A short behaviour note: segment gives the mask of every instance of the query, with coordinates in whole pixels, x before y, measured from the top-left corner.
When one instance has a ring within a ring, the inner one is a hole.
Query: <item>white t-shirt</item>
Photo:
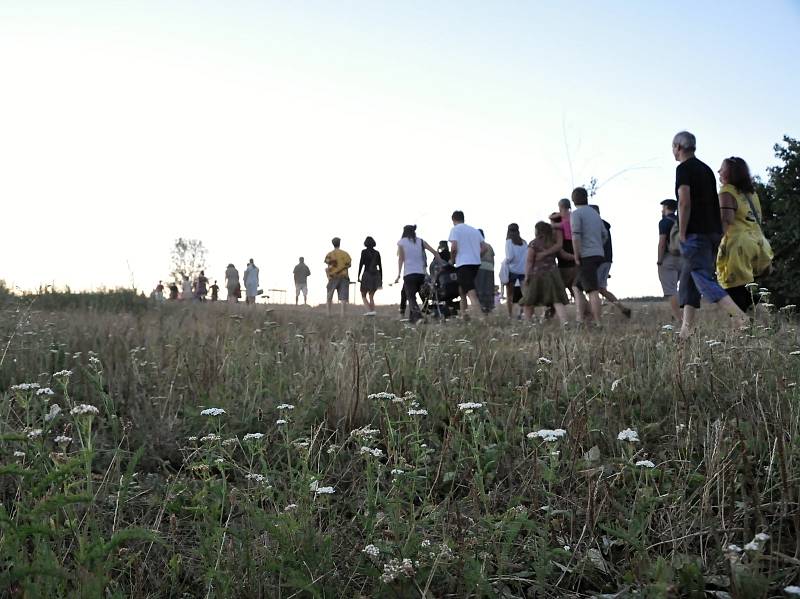
[[[403,249],[404,262],[403,263],[403,276],[413,274],[425,274],[425,267],[423,241],[419,238],[413,241],[411,239],[404,237],[396,244]]]
[[[511,239],[507,239],[505,248],[506,254],[506,259],[508,264],[509,272],[517,274],[525,274],[528,249],[527,243],[523,240],[523,244],[519,246],[515,245]]]
[[[453,227],[449,235],[449,241],[455,241],[457,245],[456,267],[468,265],[481,265],[480,252],[480,246],[483,239],[480,231],[463,223],[461,223]]]

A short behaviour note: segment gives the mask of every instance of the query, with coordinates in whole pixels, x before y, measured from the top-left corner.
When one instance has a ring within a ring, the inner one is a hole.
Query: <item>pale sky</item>
[[[52,283],[77,289],[134,285],[148,293],[168,272],[171,243],[179,236],[203,239],[209,251],[208,275],[222,282],[228,261],[242,270],[251,256],[261,268],[261,287],[292,289],[291,270],[301,254],[312,269],[311,300],[324,301],[324,257],[335,234],[357,262],[365,235],[376,238],[390,282],[396,275],[396,244],[404,224],[418,224],[418,234],[433,245],[448,235],[452,210],[463,209],[468,223],[481,228],[500,255],[509,222],[518,222],[526,239],[573,186],[633,168],[603,185],[595,199],[612,228],[615,255],[609,288],[620,296],[661,295],[655,267],[659,202],[674,195],[673,133],[686,128],[698,136],[698,156],[716,170],[724,156],[742,155],[758,175],[775,162],[772,147],[785,134],[800,136],[798,57],[800,53],[800,1],[738,2],[481,2],[453,1],[273,2],[269,1],[117,2],[0,0],[0,190],[6,223],[0,239],[0,278],[25,290]],[[386,287],[377,297],[383,302],[396,302],[399,289]]]

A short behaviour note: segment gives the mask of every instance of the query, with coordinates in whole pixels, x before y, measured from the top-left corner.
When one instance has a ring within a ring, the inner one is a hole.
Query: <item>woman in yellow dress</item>
[[[761,229],[762,213],[759,198],[755,191],[747,163],[742,158],[732,157],[724,160],[718,172],[721,185],[719,196],[722,224],[724,233],[718,252],[716,266],[719,282],[739,307],[744,311],[753,306],[752,294],[745,286],[759,276],[769,271],[773,256],[773,252]]]

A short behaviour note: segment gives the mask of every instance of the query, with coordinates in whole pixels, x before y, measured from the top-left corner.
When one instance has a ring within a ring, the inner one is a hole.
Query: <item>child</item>
[[[558,248],[552,226],[546,222],[540,221],[535,226],[535,239],[529,243],[527,257],[525,278],[523,286],[523,296],[520,304],[524,307],[525,319],[531,319],[534,315],[535,307],[553,305],[557,315],[563,326],[567,324],[566,307],[568,299],[555,259]]]

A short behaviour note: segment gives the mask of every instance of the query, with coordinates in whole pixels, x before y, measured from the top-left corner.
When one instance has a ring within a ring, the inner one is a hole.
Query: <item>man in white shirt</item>
[[[480,231],[464,223],[464,213],[456,210],[452,215],[453,227],[449,235],[449,240],[451,244],[451,262],[455,265],[461,297],[461,312],[466,315],[468,307],[467,297],[473,310],[480,310],[479,301],[475,287],[475,279],[481,264],[480,256],[485,246]]]

